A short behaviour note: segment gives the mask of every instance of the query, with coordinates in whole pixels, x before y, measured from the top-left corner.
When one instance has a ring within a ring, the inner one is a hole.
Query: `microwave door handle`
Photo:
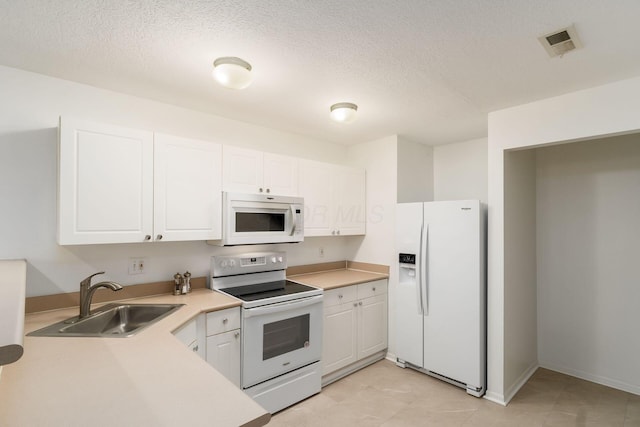
[[[293,236],[296,230],[297,226],[297,218],[294,205],[290,205],[291,216],[292,220],[292,225],[291,229],[290,236]]]
[[[273,304],[263,307],[252,308],[243,310],[243,317],[248,318],[263,315],[272,314],[313,305],[321,302],[323,298],[322,294],[308,298],[304,298],[293,302],[286,302]]]

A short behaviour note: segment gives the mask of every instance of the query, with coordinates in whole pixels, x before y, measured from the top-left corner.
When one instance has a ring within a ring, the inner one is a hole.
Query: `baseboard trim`
[[[485,393],[482,397],[487,400],[505,407],[515,395],[530,378],[540,366],[535,362],[527,369],[509,389],[509,391],[506,395],[509,399],[505,399],[505,395],[498,393],[488,390]],[[397,358],[395,354],[388,352],[385,358],[395,364]]]
[[[502,406],[506,406],[507,404],[504,399],[504,395],[490,391],[486,391],[485,396],[484,394],[483,398],[494,403],[498,404]]]
[[[322,388],[334,382],[359,370],[378,361],[385,359],[385,350],[379,352],[353,363],[347,366],[325,375],[322,378]]]
[[[591,374],[590,373],[543,361],[544,362],[540,362],[540,367],[589,381],[602,385],[638,395],[640,395],[640,385],[635,385],[622,382],[617,380],[602,376]]]
[[[506,406],[531,377],[536,371],[540,367],[539,363],[536,361],[530,365],[507,390],[504,397],[505,405]]]

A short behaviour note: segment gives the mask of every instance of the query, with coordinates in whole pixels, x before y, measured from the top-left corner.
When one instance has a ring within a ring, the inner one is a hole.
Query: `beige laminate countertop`
[[[270,414],[173,336],[173,331],[200,313],[238,306],[240,301],[207,289],[200,289],[183,296],[165,295],[134,299],[141,303],[185,303],[185,306],[132,337],[120,338],[24,337],[25,354],[17,363],[4,366],[0,379],[0,426],[179,426],[260,426],[268,424]],[[78,307],[26,315],[25,333],[77,315]]]
[[[331,270],[288,276],[287,279],[296,282],[328,290],[376,280],[388,279],[388,274],[378,273],[360,270],[344,268],[346,269]]]

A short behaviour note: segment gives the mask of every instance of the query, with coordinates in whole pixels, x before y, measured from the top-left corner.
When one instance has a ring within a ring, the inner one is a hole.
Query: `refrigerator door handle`
[[[423,273],[424,267],[422,263],[423,246],[422,243],[424,231],[424,224],[422,224],[420,230],[420,239],[419,244],[418,259],[416,264],[417,274],[416,281],[417,279],[416,288],[416,295],[418,303],[418,315],[424,315],[423,300],[422,296],[423,280]]]
[[[429,226],[430,225],[426,224],[424,233],[421,233],[420,252],[421,259],[420,260],[420,268],[421,266],[420,277],[421,299],[420,303],[423,312],[425,316],[428,315],[428,288],[429,290],[428,281],[428,254],[429,232]]]

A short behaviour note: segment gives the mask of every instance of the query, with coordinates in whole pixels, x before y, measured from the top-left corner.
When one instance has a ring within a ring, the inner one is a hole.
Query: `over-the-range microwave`
[[[304,221],[303,213],[304,203],[303,198],[297,197],[270,195],[223,192],[222,233],[222,239],[218,241],[208,241],[209,244],[225,246],[238,245],[303,242],[304,237]]]

